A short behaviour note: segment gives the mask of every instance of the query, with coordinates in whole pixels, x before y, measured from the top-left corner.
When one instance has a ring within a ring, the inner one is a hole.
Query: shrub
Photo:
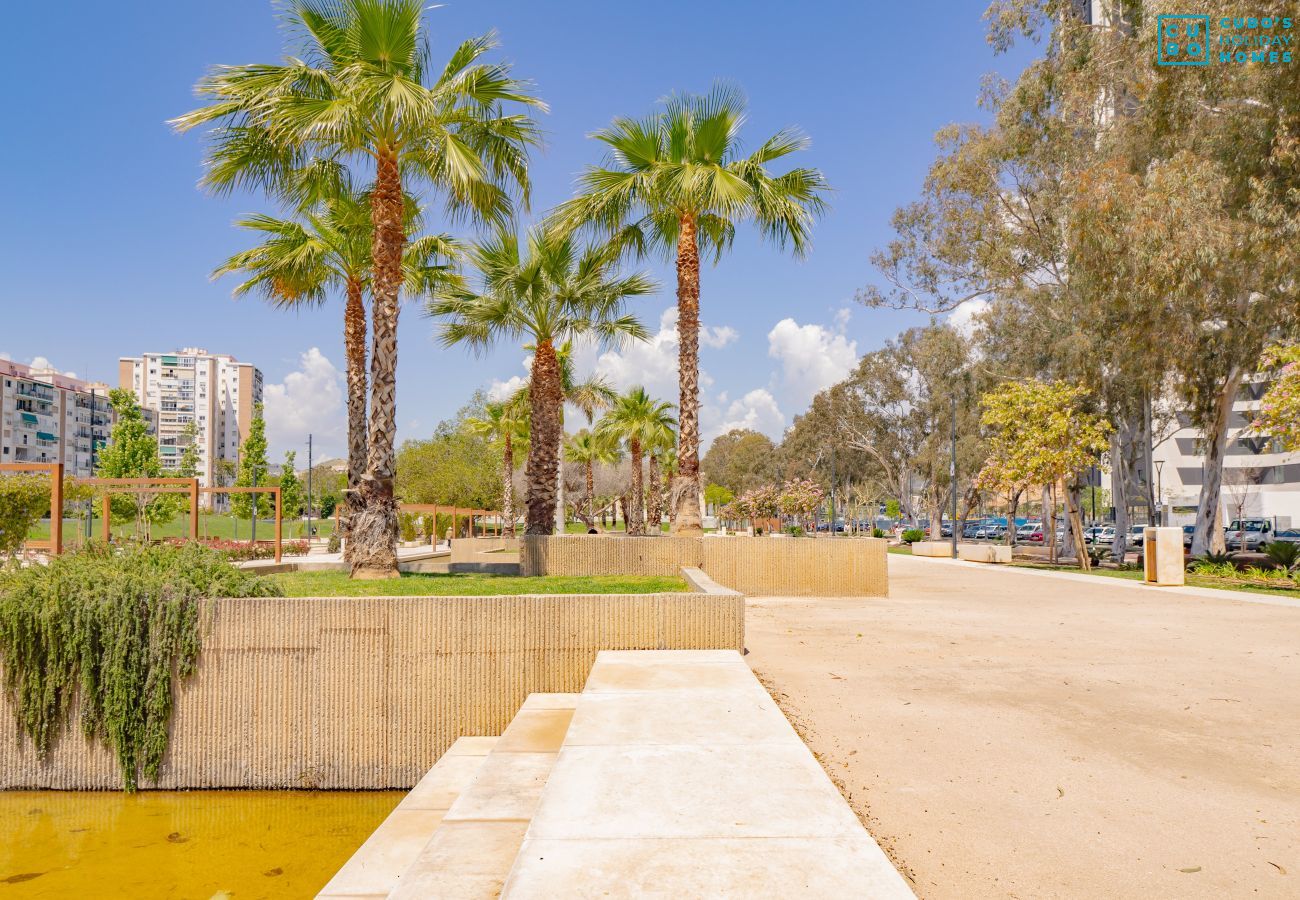
[[[9,556],[18,552],[26,540],[30,529],[49,511],[51,486],[49,477],[42,475],[16,474],[12,475],[0,475],[0,556]]]
[[[4,665],[6,694],[15,711],[20,734],[30,739],[42,760],[67,725],[67,715],[79,699],[83,734],[104,741],[115,754],[126,790],[134,791],[141,775],[155,781],[167,744],[175,675],[184,678],[194,671],[200,650],[199,599],[218,596],[273,596],[282,593],[277,583],[234,568],[223,553],[193,543],[112,548],[97,544],[51,559],[47,566],[10,566],[0,574],[0,656]]]
[[[241,540],[215,538],[200,541],[203,547],[223,553],[230,562],[241,562],[253,560],[273,559],[275,555],[273,543],[260,541],[256,544]],[[283,541],[281,546],[282,556],[298,556],[307,555],[309,548],[309,541],[304,540]],[[186,539],[170,539],[167,543],[176,546],[183,546],[191,542]]]
[[[341,552],[342,543],[341,536],[337,530],[330,533],[327,543],[327,552],[332,554]]]
[[[926,536],[924,530],[917,528],[910,528],[903,531],[901,537],[902,542],[908,544],[916,542],[924,541]]]
[[[886,538],[888,534],[884,530],[877,527],[872,528],[872,537],[877,538]]]
[[[418,535],[415,517],[408,513],[399,515],[399,528],[401,540],[405,542],[411,542],[417,540]]]
[[[1285,571],[1292,570],[1300,559],[1300,544],[1293,543],[1288,541],[1274,541],[1264,547],[1264,551],[1270,561]]]

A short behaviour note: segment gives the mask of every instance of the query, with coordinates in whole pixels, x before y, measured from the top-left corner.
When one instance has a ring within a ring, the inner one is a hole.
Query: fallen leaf
[[[30,872],[17,874],[0,879],[0,883],[15,884],[32,880],[44,874],[43,872]]]
[[[1057,787],[1058,793],[1058,799],[1063,798],[1065,794],[1064,790],[1059,786]]]
[[[1191,867],[1183,868],[1179,869],[1180,872],[1189,874],[1196,873],[1201,871],[1201,866]]]
[[[168,834],[166,839],[169,842],[178,844],[187,842],[189,839],[178,832],[173,832]]]
[[[263,875],[267,877],[274,877],[279,876],[283,874],[283,869],[279,867],[276,867],[263,872]]]
[[[1280,874],[1285,875],[1287,874],[1287,870],[1282,866],[1278,864],[1271,861],[1267,861],[1269,865],[1270,865],[1276,868]]]

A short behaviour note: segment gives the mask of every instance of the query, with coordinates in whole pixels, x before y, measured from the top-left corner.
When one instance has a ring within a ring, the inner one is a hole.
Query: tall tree
[[[665,100],[661,109],[642,119],[619,118],[593,137],[609,146],[608,158],[602,166],[589,167],[578,179],[578,196],[561,205],[551,219],[563,228],[591,227],[615,236],[637,254],[655,250],[676,259],[679,344],[680,418],[678,468],[673,494],[677,497],[676,530],[699,534],[699,406],[700,252],[719,258],[732,243],[737,223],[752,222],[764,236],[802,256],[808,249],[813,221],[823,211],[827,182],[817,169],[795,168],[779,175],[769,171],[771,163],[807,147],[809,141],[795,129],[783,130],[765,140],[747,157],[740,152],[740,133],[746,117],[746,100],[736,87],[717,84],[708,95],[676,95]]]
[[[645,326],[624,310],[627,299],[652,293],[655,284],[643,273],[624,276],[618,273],[618,248],[610,243],[581,247],[573,237],[538,228],[529,232],[523,247],[514,231],[502,230],[472,248],[469,262],[481,280],[481,290],[455,290],[429,304],[429,314],[442,318],[441,339],[445,345],[464,344],[481,351],[503,338],[534,344],[529,393],[530,444],[526,470],[528,486],[527,534],[552,534],[554,526],[564,383],[558,348],[578,335],[590,335],[603,344],[647,337]]]
[[[360,488],[367,463],[366,291],[371,279],[372,229],[369,194],[355,189],[345,168],[322,185],[311,170],[289,173],[293,192],[309,197],[290,218],[254,214],[235,223],[262,237],[262,243],[232,256],[212,274],[216,277],[237,273],[248,277],[234,291],[236,297],[255,292],[278,308],[295,310],[324,303],[336,291],[344,295],[344,337],[348,427],[347,516],[341,523],[346,537],[354,514],[362,508]],[[452,264],[461,254],[460,246],[447,235],[415,236],[403,249],[404,288],[412,295],[427,294],[434,286],[457,277]],[[411,198],[405,203],[407,230],[417,230],[422,215]],[[351,560],[354,544],[349,540],[345,546],[345,558]]]
[[[441,193],[450,212],[481,221],[505,221],[514,210],[507,186],[515,186],[527,201],[527,150],[538,141],[535,125],[527,113],[506,113],[505,106],[543,107],[502,64],[481,61],[496,43],[492,34],[462,42],[441,70],[429,67],[430,53],[422,0],[286,0],[287,30],[303,44],[285,64],[220,67],[199,82],[198,92],[213,102],[173,121],[178,130],[217,124],[205,182],[218,188],[254,185],[280,189],[288,165],[301,166],[305,157],[373,165],[375,176],[370,196],[373,310],[367,469],[359,491],[365,506],[352,521],[353,577],[396,577],[395,453],[397,330],[406,230],[404,226],[404,184],[421,181]]]
[[[108,478],[162,478],[162,468],[157,440],[152,434],[133,393],[126,389],[116,388],[109,393],[109,400],[116,418],[108,443],[97,455],[97,476]],[[170,496],[134,492],[130,497],[115,493],[110,500],[111,517],[120,521],[134,515],[136,538],[148,539],[152,524],[168,521],[175,512]]]
[[[267,456],[268,444],[265,434],[265,424],[262,404],[256,404],[248,432],[238,448],[238,468],[234,487],[266,487],[270,481],[269,468]],[[239,518],[250,518],[255,510],[258,516],[267,517],[273,514],[273,501],[268,493],[237,493],[230,496],[232,509]]]
[[[618,462],[621,456],[617,443],[588,429],[584,429],[566,439],[564,450],[564,459],[583,466],[585,479],[586,511],[580,517],[588,528],[595,526],[595,469],[597,465],[612,465]]]
[[[729,489],[734,495],[739,496],[752,489],[770,484],[777,480],[780,474],[778,449],[766,435],[747,429],[733,429],[714,439],[703,459],[701,469],[707,480]]]
[[[296,452],[291,450],[285,452],[284,458],[278,483],[280,490],[281,510],[284,517],[298,518],[301,514],[303,502],[303,487],[296,471]]]
[[[513,481],[516,451],[527,452],[528,440],[527,407],[507,401],[496,401],[485,404],[483,416],[468,419],[466,425],[472,432],[500,444],[502,451],[502,461],[501,472],[502,488],[501,508],[504,521],[503,536],[514,537],[516,516],[513,491]]]
[[[637,386],[618,397],[613,406],[597,424],[596,432],[603,437],[622,442],[626,446],[631,466],[630,504],[626,516],[627,534],[642,535],[646,529],[642,470],[643,452],[650,446],[663,441],[666,432],[671,433],[676,421],[671,415],[672,405],[664,401],[658,401],[649,396],[644,388]],[[658,533],[658,523],[654,522],[654,532]]]

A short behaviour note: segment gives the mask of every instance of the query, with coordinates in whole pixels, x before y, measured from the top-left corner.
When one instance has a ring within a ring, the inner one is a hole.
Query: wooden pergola
[[[274,558],[277,563],[282,560],[282,513],[280,487],[276,486],[248,487],[201,487],[197,478],[164,477],[152,478],[107,478],[93,477],[73,479],[74,484],[103,489],[101,513],[102,521],[101,538],[107,544],[111,539],[111,494],[116,493],[147,494],[180,493],[190,495],[189,539],[199,541],[199,494],[269,493],[274,495]],[[48,472],[51,478],[50,523],[50,538],[46,540],[30,540],[24,543],[25,549],[47,550],[56,556],[63,552],[63,535],[62,520],[64,468],[62,463],[0,463],[0,471],[31,472]]]
[[[475,517],[494,517],[498,519],[496,534],[501,535],[503,528],[503,516],[499,511],[430,504],[408,503],[398,503],[398,512],[434,516],[435,526],[437,515],[449,515],[452,520],[452,529],[453,535],[457,533],[458,519],[463,518],[468,520],[470,537],[474,537]],[[336,530],[341,526],[341,504],[335,507],[335,526]],[[487,527],[484,523],[479,536],[487,535]],[[436,533],[433,538],[435,545],[438,539]]]

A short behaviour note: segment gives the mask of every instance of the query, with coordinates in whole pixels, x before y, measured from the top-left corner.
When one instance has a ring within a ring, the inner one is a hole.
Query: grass
[[[1220,577],[1204,575],[1188,572],[1185,576],[1186,586],[1245,592],[1300,599],[1300,589],[1244,584]],[[1013,566],[1034,569],[1068,572],[1136,581],[1142,581],[1144,577],[1142,569],[1119,570],[1104,568],[1094,568],[1086,573],[1074,566],[1054,566],[1046,564],[1023,562],[1014,562]]]
[[[238,520],[232,515],[199,512],[199,533],[201,537],[247,540],[251,538],[251,521],[247,518]],[[187,512],[181,512],[170,522],[152,529],[154,538],[188,537],[189,521]],[[85,518],[65,518],[63,526],[64,541],[68,544],[77,544],[85,537]],[[306,537],[306,520],[285,520],[282,525],[282,538],[286,540]],[[273,519],[258,518],[258,540],[271,539],[275,533]],[[334,529],[334,519],[312,519],[318,537],[328,537]],[[29,533],[29,539],[37,540],[49,538],[49,520],[41,520]],[[134,522],[112,525],[112,533],[119,537],[129,537],[135,534]],[[102,519],[97,515],[92,522],[92,534],[97,540],[100,536]]]
[[[581,577],[541,576],[530,577],[478,574],[442,574],[404,573],[400,579],[354,581],[344,572],[295,572],[264,576],[279,581],[288,597],[371,596],[491,596],[525,594],[635,594],[686,591],[687,585],[681,577],[658,576],[603,576]]]

